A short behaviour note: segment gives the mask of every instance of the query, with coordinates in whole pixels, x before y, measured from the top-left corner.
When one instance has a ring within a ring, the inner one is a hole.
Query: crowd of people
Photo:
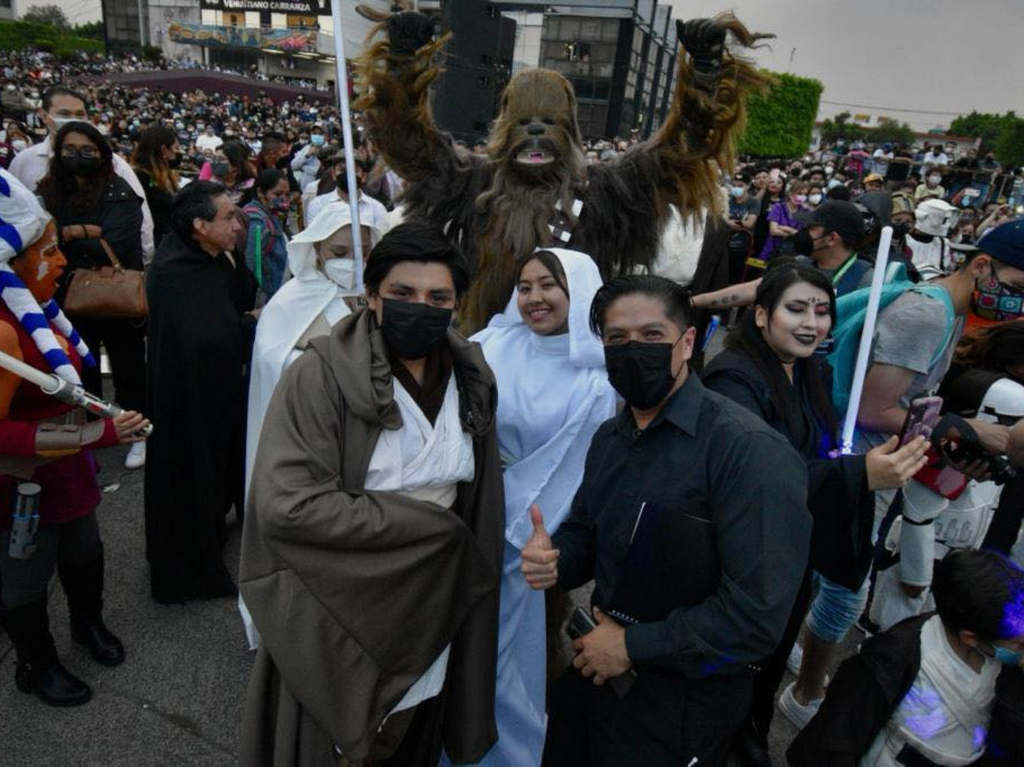
[[[244,765],[568,765],[771,764],[767,735],[777,710],[800,731],[787,752],[790,765],[1024,764],[1024,572],[1011,557],[1024,518],[1024,225],[1021,169],[1001,169],[989,154],[954,157],[942,146],[830,146],[790,160],[747,160],[717,178],[723,216],[711,202],[694,217],[673,209],[647,273],[608,275],[567,237],[519,257],[503,308],[471,328],[462,313],[476,268],[441,222],[410,215],[407,181],[386,163],[371,123],[356,131],[355,168],[347,168],[334,107],[203,93],[169,94],[79,78],[107,65],[97,61],[55,68],[36,54],[5,54],[0,169],[0,351],[102,397],[101,348],[122,415],[91,420],[5,369],[0,374],[0,618],[17,651],[16,686],[55,707],[87,703],[91,688],[61,663],[48,623],[48,581],[58,573],[71,613],[72,635],[101,665],[121,664],[126,651],[102,618],[104,556],[95,514],[100,498],[91,450],[128,443],[127,468],[145,467],[146,550],[152,598],[163,604],[236,597],[254,661],[240,748]],[[117,306],[69,313],[89,274],[102,267],[145,274],[146,315],[130,315]],[[851,403],[857,351],[872,283],[880,306],[859,399]],[[635,139],[591,142],[582,162],[614,168],[640,150]],[[243,527],[238,585],[222,556],[232,510]],[[460,163],[487,163],[488,144],[451,146]],[[593,583],[590,610],[553,596]],[[893,228],[886,273],[875,275],[884,228]],[[843,445],[843,413],[855,407],[857,434]],[[866,639],[834,672],[851,630]],[[573,653],[563,658],[561,632],[568,618]],[[710,342],[718,326],[728,327],[723,349]]]

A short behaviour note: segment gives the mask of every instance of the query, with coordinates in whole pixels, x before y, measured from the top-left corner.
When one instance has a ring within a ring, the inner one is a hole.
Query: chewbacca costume
[[[465,331],[477,330],[502,309],[512,288],[516,261],[541,246],[566,246],[591,254],[605,279],[651,268],[673,202],[690,222],[707,213],[707,238],[693,286],[701,291],[725,283],[725,229],[719,172],[733,166],[736,138],[744,127],[746,95],[769,84],[769,78],[725,48],[727,32],[748,49],[768,35],[751,34],[731,13],[676,25],[685,54],[679,56],[677,85],[670,113],[656,135],[610,164],[586,165],[576,115],[576,98],[570,82],[554,71],[533,68],[516,75],[505,90],[485,156],[476,156],[458,147],[433,122],[429,106],[429,84],[442,72],[433,60],[448,38],[433,39],[433,20],[414,11],[384,16],[361,7],[361,12],[380,22],[371,37],[380,35],[359,60],[360,97],[354,106],[362,110],[370,135],[390,166],[409,183],[403,199],[407,216],[441,223],[468,256],[475,274],[462,317]]]

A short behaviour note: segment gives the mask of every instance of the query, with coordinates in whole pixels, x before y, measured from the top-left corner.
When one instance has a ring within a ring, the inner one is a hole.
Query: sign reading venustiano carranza
[[[228,11],[266,11],[284,13],[298,13],[314,15],[331,15],[331,9],[330,0],[200,0],[201,9]]]

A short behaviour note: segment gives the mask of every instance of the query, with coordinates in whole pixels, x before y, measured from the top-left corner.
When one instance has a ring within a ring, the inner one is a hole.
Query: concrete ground
[[[106,622],[126,646],[127,660],[113,670],[93,663],[85,649],[70,641],[66,606],[58,580],[52,584],[50,610],[52,630],[64,664],[91,685],[95,697],[87,706],[56,710],[17,690],[14,683],[14,654],[5,635],[0,634],[0,762],[3,767],[129,767],[184,765],[208,767],[237,764],[238,732],[245,688],[252,657],[244,648],[244,637],[233,600],[225,599],[162,607],[150,598],[145,554],[142,471],[125,472],[122,465],[126,448],[112,448],[99,452],[104,500],[97,512],[106,551]],[[237,573],[239,531],[232,518],[231,538],[225,552],[226,560]]]

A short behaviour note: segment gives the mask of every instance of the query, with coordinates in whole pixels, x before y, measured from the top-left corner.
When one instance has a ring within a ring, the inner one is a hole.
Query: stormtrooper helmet
[[[997,380],[988,388],[979,407],[976,418],[981,421],[1011,426],[1024,417],[1024,386],[1009,378],[1004,377]]]
[[[943,200],[935,199],[929,199],[920,203],[915,210],[915,228],[923,234],[935,236],[945,237],[957,223],[960,213],[956,208]]]

